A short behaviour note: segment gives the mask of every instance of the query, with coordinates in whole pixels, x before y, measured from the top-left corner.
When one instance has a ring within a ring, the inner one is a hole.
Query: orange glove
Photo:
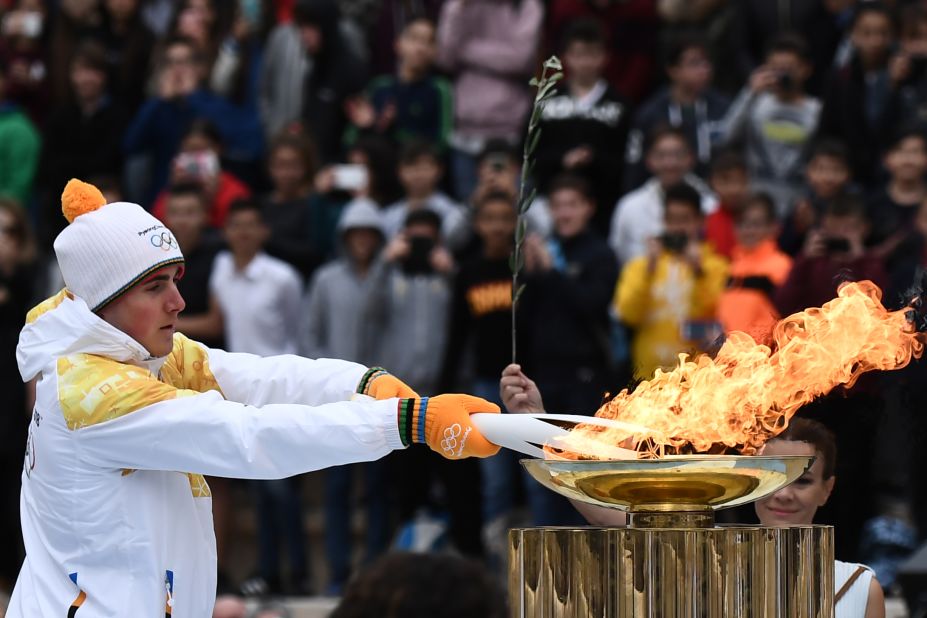
[[[473,456],[478,457],[488,457],[496,454],[501,448],[485,439],[471,422],[469,416],[476,412],[499,413],[501,409],[496,405],[483,399],[468,395],[456,394],[447,394],[429,398],[401,399],[399,403],[399,428],[403,444],[425,443],[433,450],[450,459],[460,459]]]
[[[372,367],[364,374],[358,386],[357,392],[380,400],[395,398],[418,398],[419,396],[414,390],[400,380],[390,374],[384,369],[380,367]]]

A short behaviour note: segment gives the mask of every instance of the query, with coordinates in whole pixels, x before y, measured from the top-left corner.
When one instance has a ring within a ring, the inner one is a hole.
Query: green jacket
[[[21,205],[26,206],[31,193],[40,153],[40,137],[29,118],[14,105],[9,103],[0,104],[0,197],[12,197],[19,201]]]

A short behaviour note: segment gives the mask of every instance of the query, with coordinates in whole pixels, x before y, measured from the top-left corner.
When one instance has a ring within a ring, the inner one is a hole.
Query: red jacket
[[[734,217],[724,204],[719,204],[719,208],[706,217],[705,240],[711,244],[716,252],[730,260],[733,256],[733,252],[736,244],[735,225]]]
[[[786,316],[810,307],[818,307],[836,297],[839,285],[847,281],[870,280],[884,290],[889,281],[882,260],[870,254],[865,254],[859,258],[846,262],[833,260],[830,256],[812,257],[804,256],[797,258],[786,281],[778,290],[775,297],[775,304],[781,315]]]

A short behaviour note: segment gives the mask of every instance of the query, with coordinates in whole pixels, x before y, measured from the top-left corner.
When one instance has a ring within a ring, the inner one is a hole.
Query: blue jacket
[[[130,124],[124,138],[123,149],[127,155],[148,153],[153,157],[151,186],[146,201],[149,205],[169,179],[170,163],[178,151],[182,138],[196,118],[207,118],[215,124],[223,140],[224,158],[235,161],[250,162],[258,161],[263,155],[263,138],[259,119],[256,111],[241,108],[206,90],[201,89],[179,100],[150,99],[143,105]]]

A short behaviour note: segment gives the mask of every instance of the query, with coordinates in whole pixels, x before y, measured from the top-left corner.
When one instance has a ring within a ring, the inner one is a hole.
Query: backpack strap
[[[850,589],[859,577],[867,570],[866,567],[859,566],[837,592],[834,598],[834,602],[835,604],[841,600]]]

